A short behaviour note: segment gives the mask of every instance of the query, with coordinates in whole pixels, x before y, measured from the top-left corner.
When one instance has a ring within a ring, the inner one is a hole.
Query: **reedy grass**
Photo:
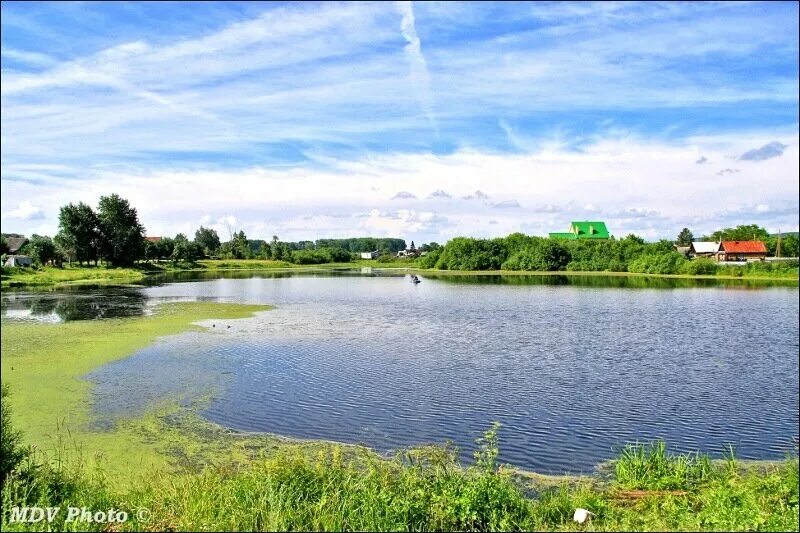
[[[533,499],[514,481],[510,470],[494,462],[498,452],[496,439],[487,438],[472,465],[461,464],[455,449],[435,446],[401,452],[391,459],[382,459],[364,450],[356,454],[345,454],[337,445],[313,454],[290,450],[246,464],[219,465],[197,473],[171,474],[161,473],[122,492],[110,489],[101,471],[59,464],[46,464],[31,472],[25,464],[7,480],[2,499],[4,518],[3,530],[33,530],[44,525],[7,524],[8,509],[14,505],[75,505],[98,509],[117,508],[131,512],[131,520],[119,528],[123,530],[232,531],[278,530],[363,531],[454,531],[579,530],[686,531],[735,530],[798,531],[798,464],[796,455],[781,462],[753,467],[738,463],[731,457],[717,462],[702,454],[668,454],[662,442],[639,445],[620,454],[615,471],[622,473],[604,484],[589,481],[542,488]],[[618,499],[619,488],[646,490],[668,486],[683,493],[656,492],[634,500]],[[591,522],[580,526],[571,520],[576,507],[586,508],[596,514]],[[138,521],[134,515],[139,507],[150,510],[150,520]],[[74,524],[60,522],[49,525],[54,530],[80,529]],[[101,530],[104,524],[81,524],[84,529]]]

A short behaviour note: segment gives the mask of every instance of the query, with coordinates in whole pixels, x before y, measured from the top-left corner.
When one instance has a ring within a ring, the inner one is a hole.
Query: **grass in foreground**
[[[120,509],[128,513],[131,521],[114,525],[114,530],[241,531],[277,530],[376,531],[653,530],[751,530],[798,531],[798,463],[796,457],[761,469],[745,468],[732,458],[716,464],[704,456],[669,455],[662,444],[628,447],[616,462],[616,477],[605,484],[586,481],[539,489],[534,497],[515,482],[510,471],[497,464],[497,426],[487,433],[472,465],[462,466],[454,449],[440,446],[406,451],[387,461],[368,454],[346,458],[336,446],[313,457],[297,452],[287,452],[246,465],[217,466],[196,474],[160,475],[123,492],[110,490],[101,471],[24,459],[5,480],[2,492],[3,530],[105,530],[106,523],[65,522],[66,511],[60,512],[54,523],[24,524],[8,522],[13,506],[84,506],[90,509]],[[595,516],[589,524],[577,525],[571,518],[577,507],[588,508]]]

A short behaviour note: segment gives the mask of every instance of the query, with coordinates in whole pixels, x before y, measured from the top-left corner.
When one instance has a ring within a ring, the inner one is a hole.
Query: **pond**
[[[87,318],[147,313],[156,302],[205,299],[277,305],[277,309],[231,323],[209,321],[209,330],[167,337],[123,360],[111,363],[89,374],[98,423],[141,412],[158,399],[172,396],[186,402],[211,397],[202,407],[203,417],[232,429],[365,444],[381,451],[424,443],[452,441],[469,457],[475,441],[495,420],[501,422],[501,461],[541,472],[585,472],[614,455],[625,442],[664,438],[675,450],[719,452],[730,442],[741,458],[782,459],[798,435],[798,286],[620,277],[510,276],[425,277],[417,286],[400,274],[352,272],[321,274],[270,274],[247,272],[221,276],[183,275],[148,287],[48,293],[3,293],[3,320]],[[59,315],[58,308],[84,310]]]

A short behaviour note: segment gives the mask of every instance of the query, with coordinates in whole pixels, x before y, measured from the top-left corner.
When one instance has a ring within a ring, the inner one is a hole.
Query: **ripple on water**
[[[238,323],[231,331],[187,334],[170,338],[92,373],[96,409],[110,417],[125,414],[171,394],[187,398],[212,388],[218,392],[203,413],[208,419],[239,430],[273,432],[298,437],[361,442],[382,450],[450,439],[468,455],[474,448],[473,441],[496,420],[501,421],[501,460],[543,472],[584,471],[613,456],[625,442],[665,438],[675,449],[719,452],[726,443],[734,443],[740,456],[748,458],[781,458],[798,428],[798,292],[796,288],[732,292],[718,289],[632,290],[566,286],[464,285],[427,280],[417,287],[400,278],[294,278],[244,279],[176,284],[147,289],[148,297],[216,297],[236,301],[276,303],[278,309]]]

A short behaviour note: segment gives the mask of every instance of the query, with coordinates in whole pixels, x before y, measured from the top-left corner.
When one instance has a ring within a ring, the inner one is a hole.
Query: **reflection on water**
[[[602,288],[661,289],[692,288],[705,288],[718,287],[746,289],[759,289],[784,286],[790,287],[798,285],[796,280],[777,281],[773,280],[707,279],[671,278],[643,276],[611,275],[582,275],[578,274],[562,275],[557,274],[537,275],[464,275],[432,274],[426,273],[425,277],[439,281],[460,284],[538,285],[567,285]]]
[[[191,399],[210,387],[217,396],[203,413],[208,419],[238,430],[273,432],[297,437],[362,442],[380,450],[451,439],[468,455],[475,439],[495,420],[501,421],[501,460],[540,471],[583,471],[608,458],[626,441],[664,438],[677,449],[718,452],[729,442],[745,458],[781,458],[790,447],[798,429],[798,288],[739,291],[728,283],[674,290],[650,287],[622,290],[582,284],[543,283],[540,276],[497,278],[434,278],[426,275],[419,286],[400,274],[361,276],[347,274],[289,275],[240,272],[235,276],[161,285],[142,289],[149,299],[201,299],[277,304],[277,309],[249,319],[164,339],[127,359],[114,362],[91,374],[95,410],[106,420],[142,410],[154,399],[173,397]]]
[[[61,289],[41,291],[4,290],[0,302],[0,315],[5,319],[30,319],[42,321],[64,321],[139,316],[146,312],[146,294],[136,287],[94,286],[72,286]],[[422,278],[458,286],[475,285],[572,286],[581,287],[636,289],[694,289],[698,288],[763,289],[777,287],[797,287],[797,280],[739,280],[663,278],[640,276],[586,275],[455,275],[443,273],[426,272]],[[197,281],[248,279],[282,279],[303,277],[326,278],[359,277],[404,277],[403,273],[391,269],[355,268],[309,270],[304,272],[243,270],[239,271],[207,271],[173,272],[147,277],[139,283],[146,287],[156,287],[164,284]]]
[[[4,318],[23,319],[52,322],[139,316],[145,313],[147,298],[140,288],[104,288],[99,290],[93,289],[26,293],[18,292],[4,292],[0,304],[0,308]]]

